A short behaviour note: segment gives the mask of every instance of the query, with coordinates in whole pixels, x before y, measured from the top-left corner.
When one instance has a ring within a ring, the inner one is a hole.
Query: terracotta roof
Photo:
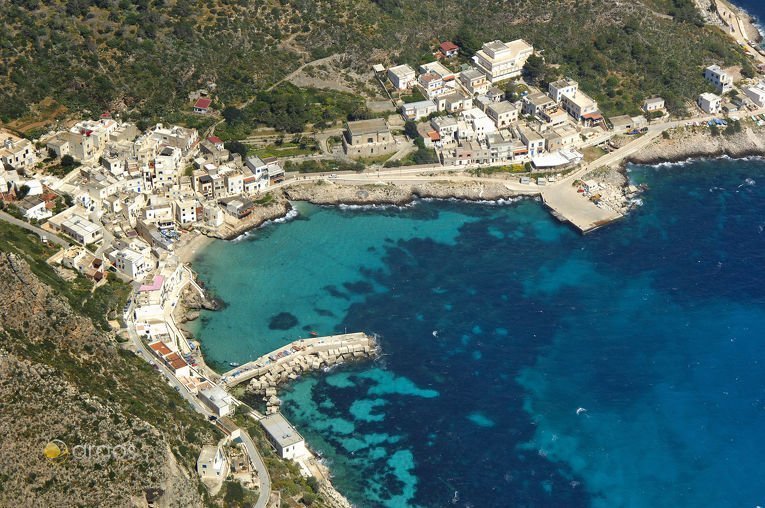
[[[212,100],[208,98],[200,98],[195,102],[194,107],[200,109],[205,109],[209,108],[212,102]]]
[[[167,345],[160,341],[150,344],[148,346],[160,356],[168,355],[172,352],[167,346]]]
[[[445,52],[453,51],[459,49],[459,47],[450,41],[445,41],[440,44],[440,49]]]
[[[168,362],[168,363],[173,369],[174,370],[178,370],[182,368],[187,367],[188,365],[183,359],[179,358],[176,359]]]
[[[440,135],[435,131],[429,131],[427,134],[431,141],[436,141],[440,140]]]
[[[220,144],[224,142],[219,138],[220,137],[215,136],[211,136],[207,138],[207,140],[214,144]]]

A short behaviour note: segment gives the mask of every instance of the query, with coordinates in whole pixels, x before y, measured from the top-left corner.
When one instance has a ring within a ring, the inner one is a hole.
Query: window
[[[373,143],[373,139],[374,138],[371,137],[367,138],[367,143]]]

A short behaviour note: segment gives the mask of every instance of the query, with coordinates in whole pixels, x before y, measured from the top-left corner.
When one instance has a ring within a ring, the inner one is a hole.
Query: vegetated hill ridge
[[[162,489],[159,506],[202,506],[205,494],[192,469],[202,443],[219,440],[202,418],[181,405],[177,395],[135,355],[119,350],[112,338],[96,328],[90,320],[77,313],[68,302],[41,281],[21,254],[0,251],[0,361],[0,506],[112,506],[145,505],[145,489]],[[46,443],[54,439],[63,441],[71,453],[65,459],[52,462],[43,453]],[[77,446],[123,447],[112,455],[88,458],[72,454]]]
[[[670,108],[678,108],[705,87],[700,66],[713,62],[730,65],[744,62],[743,52],[717,28],[705,26],[693,0],[637,0],[633,2],[606,0],[340,0],[96,0],[4,0],[2,17],[5,29],[0,34],[0,117],[5,121],[32,113],[45,115],[34,107],[48,96],[74,110],[124,109],[136,117],[158,117],[188,106],[187,92],[215,82],[219,106],[241,103],[307,61],[336,53],[346,53],[345,64],[367,71],[372,63],[419,62],[428,55],[438,40],[456,39],[468,53],[479,48],[482,41],[523,37],[542,50],[548,63],[560,65],[559,74],[573,76],[601,102],[605,112],[635,112],[642,98],[654,94],[664,95]]]

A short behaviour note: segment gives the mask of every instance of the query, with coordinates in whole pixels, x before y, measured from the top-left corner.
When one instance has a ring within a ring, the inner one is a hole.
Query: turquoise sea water
[[[300,217],[288,223],[267,226],[234,243],[213,243],[194,263],[209,287],[229,304],[223,311],[204,314],[197,330],[210,360],[244,362],[315,329],[319,334],[361,330],[378,334],[385,354],[380,360],[303,378],[284,394],[284,412],[331,465],[337,487],[359,506],[548,506],[641,507],[686,506],[753,507],[765,504],[765,364],[765,162],[719,160],[653,168],[632,168],[631,177],[650,186],[643,206],[623,221],[583,237],[553,220],[538,201],[524,200],[502,206],[447,202],[423,202],[401,209],[356,210],[299,205]]]

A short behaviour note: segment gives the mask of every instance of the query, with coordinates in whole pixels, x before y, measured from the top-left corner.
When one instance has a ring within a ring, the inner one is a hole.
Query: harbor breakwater
[[[302,374],[321,369],[326,369],[349,362],[373,358],[378,354],[379,348],[374,337],[361,332],[308,339],[300,339],[244,365],[237,367],[222,375],[220,381],[229,389],[243,382],[248,382],[247,390],[257,395],[261,395],[266,405],[266,412],[270,414],[278,411],[281,402],[277,395],[277,387],[285,383],[298,379]]]

